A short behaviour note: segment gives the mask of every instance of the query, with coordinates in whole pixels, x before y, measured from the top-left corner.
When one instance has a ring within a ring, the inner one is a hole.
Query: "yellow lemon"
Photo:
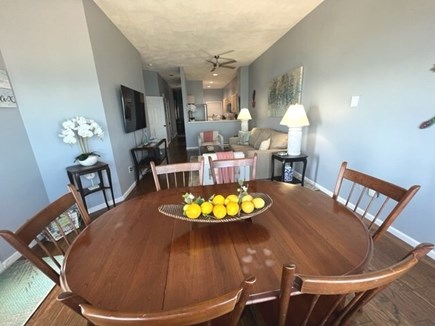
[[[221,204],[218,204],[213,207],[213,215],[214,215],[216,219],[221,219],[225,217],[227,212],[225,206]]]
[[[190,204],[185,204],[183,207],[183,212],[185,213],[187,209]]]
[[[239,199],[239,197],[237,195],[233,194],[229,195],[228,195],[225,200],[227,205],[230,202],[234,202],[238,203]]]
[[[198,204],[194,203],[191,203],[187,208],[185,212],[186,212],[186,216],[189,218],[195,219],[199,217],[201,213],[201,208]]]
[[[222,205],[224,204],[225,198],[221,195],[217,195],[213,197],[212,202],[213,205],[221,204]]]
[[[241,203],[241,207],[243,212],[248,214],[253,212],[254,210],[254,203],[253,205],[252,201],[244,201]]]
[[[243,196],[242,198],[242,202],[248,201],[252,201],[253,199],[253,197],[252,196],[248,194],[248,195]]]
[[[226,206],[227,214],[231,216],[234,216],[238,214],[239,210],[239,204],[236,202],[230,201]]]
[[[209,215],[213,210],[213,206],[210,202],[206,201],[201,204],[201,208],[202,214],[207,215]]]
[[[255,197],[252,201],[254,205],[254,206],[256,209],[260,209],[264,207],[265,206],[265,202],[262,198],[258,197],[256,199]]]

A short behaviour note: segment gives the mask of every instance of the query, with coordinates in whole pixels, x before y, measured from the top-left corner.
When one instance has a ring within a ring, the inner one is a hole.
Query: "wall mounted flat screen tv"
[[[144,98],[144,94],[123,85],[121,85],[121,99],[125,132],[128,133],[141,129],[146,128],[147,124],[146,123],[145,107]]]

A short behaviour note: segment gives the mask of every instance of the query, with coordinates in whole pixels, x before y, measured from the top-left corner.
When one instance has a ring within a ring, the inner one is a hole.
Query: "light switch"
[[[351,99],[350,107],[353,108],[354,108],[358,107],[359,99],[361,97],[357,96],[352,96]]]

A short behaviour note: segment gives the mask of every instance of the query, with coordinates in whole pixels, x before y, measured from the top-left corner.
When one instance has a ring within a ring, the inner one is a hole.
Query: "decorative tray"
[[[262,213],[268,209],[272,205],[273,201],[267,194],[263,193],[250,193],[254,198],[259,197],[263,199],[265,203],[264,207],[260,209],[256,209],[251,213],[247,214],[241,211],[240,210],[239,216],[231,216],[227,215],[221,219],[217,219],[211,215],[207,215],[205,216],[201,215],[195,219],[189,218],[183,215],[183,208],[184,204],[168,204],[162,205],[158,207],[159,212],[163,214],[174,218],[183,220],[191,222],[204,223],[220,223],[240,221],[240,220],[247,219]]]

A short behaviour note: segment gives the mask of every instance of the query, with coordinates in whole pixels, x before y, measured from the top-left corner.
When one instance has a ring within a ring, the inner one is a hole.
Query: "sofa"
[[[282,132],[269,128],[254,128],[246,134],[239,132],[239,137],[230,137],[229,142],[230,149],[235,152],[243,152],[246,157],[253,157],[256,152],[257,154],[257,168],[256,175],[257,179],[271,179],[271,157],[274,152],[287,151],[288,133]],[[275,164],[275,175],[280,175],[280,168],[278,164]]]

